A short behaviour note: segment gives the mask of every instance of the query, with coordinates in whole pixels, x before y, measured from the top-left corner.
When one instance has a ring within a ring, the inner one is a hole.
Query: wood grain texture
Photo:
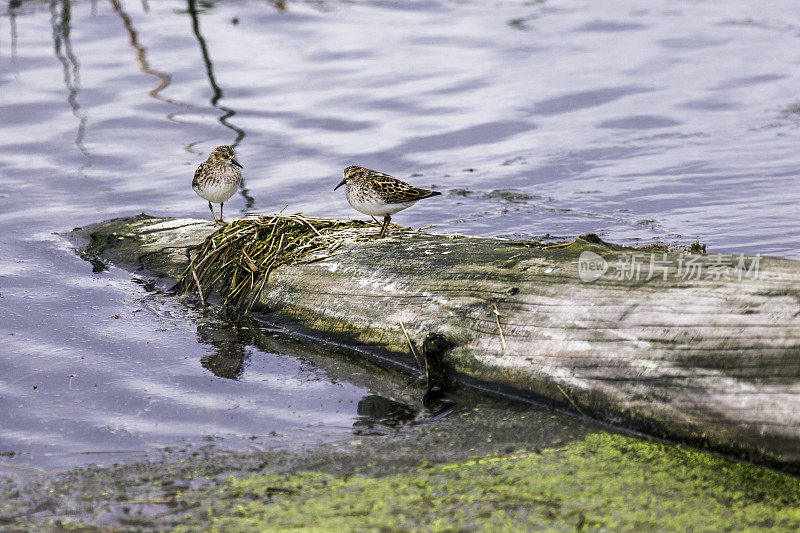
[[[795,469],[800,468],[800,261],[759,257],[757,274],[734,270],[739,261],[750,267],[754,259],[711,254],[706,256],[656,255],[656,260],[666,260],[658,275],[647,280],[650,251],[640,251],[644,267],[640,279],[618,279],[613,267],[595,282],[582,282],[577,272],[581,253],[591,251],[614,265],[633,250],[580,240],[569,246],[543,249],[513,241],[400,232],[390,238],[347,245],[343,253],[319,262],[278,268],[259,299],[260,309],[309,329],[342,338],[358,348],[368,358],[408,370],[415,368],[399,321],[403,322],[417,349],[428,332],[444,333],[453,345],[444,358],[449,372],[461,380],[485,387],[525,393],[568,406],[573,402],[585,413],[628,427]],[[187,246],[201,242],[214,228],[204,221],[139,218],[98,225],[78,232],[106,245],[101,253],[115,261],[142,266],[173,278],[186,264]],[[700,278],[681,279],[676,265],[688,259],[704,267]],[[718,277],[720,263],[732,266]],[[498,320],[504,336],[505,350],[498,329]],[[114,232],[124,237],[108,238]]]

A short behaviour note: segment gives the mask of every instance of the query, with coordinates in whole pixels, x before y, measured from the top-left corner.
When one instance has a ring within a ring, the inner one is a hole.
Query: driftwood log
[[[282,266],[273,272],[254,309],[327,342],[338,343],[374,362],[410,372],[417,371],[401,321],[417,353],[428,333],[444,334],[450,345],[443,358],[448,377],[494,393],[548,402],[625,427],[800,472],[800,262],[776,258],[682,253],[619,247],[588,235],[568,245],[543,247],[520,241],[396,231],[387,239],[348,243],[336,255],[314,263]],[[214,230],[211,224],[199,220],[154,218],[143,215],[76,230],[73,234],[90,241],[83,253],[176,279],[187,265],[190,252]]]

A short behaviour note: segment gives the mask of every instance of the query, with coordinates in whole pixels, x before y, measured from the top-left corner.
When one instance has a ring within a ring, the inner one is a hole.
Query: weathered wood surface
[[[448,371],[459,380],[484,388],[545,398],[618,425],[800,470],[800,262],[785,259],[655,253],[653,277],[649,280],[651,253],[578,239],[571,246],[540,249],[515,241],[400,232],[390,238],[346,245],[343,253],[315,263],[277,268],[259,299],[261,308],[302,327],[341,339],[369,359],[408,369],[415,369],[400,322],[404,324],[417,350],[428,332],[444,333],[454,346],[444,355]],[[94,251],[113,261],[135,265],[175,279],[187,264],[187,247],[201,242],[214,228],[205,221],[141,217],[100,224],[76,232],[92,239]],[[609,270],[595,282],[582,282],[578,273],[580,253],[590,251],[608,260]],[[625,265],[631,253],[641,254],[639,279]]]

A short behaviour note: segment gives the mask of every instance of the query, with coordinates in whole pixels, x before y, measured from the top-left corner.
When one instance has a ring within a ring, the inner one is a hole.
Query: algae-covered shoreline
[[[544,529],[551,530],[740,530],[795,529],[800,527],[800,479],[684,447],[611,433],[549,411],[498,405],[477,407],[408,431],[377,437],[360,436],[332,445],[259,453],[215,453],[171,456],[164,461],[74,470],[57,476],[4,484],[0,490],[0,525],[4,530],[103,531],[278,531],[290,529],[353,531],[447,531]]]

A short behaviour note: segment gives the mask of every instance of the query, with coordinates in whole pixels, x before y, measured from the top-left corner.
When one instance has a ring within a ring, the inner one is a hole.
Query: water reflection
[[[270,330],[246,318],[235,320],[212,317],[197,327],[196,339],[202,344],[210,347],[211,351],[200,359],[202,367],[218,377],[233,380],[243,380],[246,368],[251,364],[253,350],[259,353],[292,353],[311,368],[326,366],[326,378],[334,382],[351,372],[341,367],[336,359],[321,360],[317,358],[308,359],[310,346],[306,345],[306,354],[298,350],[301,345],[287,337],[282,329]],[[440,394],[429,402],[422,398],[423,389],[416,390],[418,397],[410,389],[406,391],[405,403],[373,392],[359,400],[356,411],[358,417],[352,425],[354,433],[361,435],[380,434],[387,428],[395,428],[443,416],[451,412],[455,407],[453,401],[442,399]],[[305,376],[309,383],[312,376]]]
[[[250,356],[245,349],[246,343],[239,338],[239,328],[214,324],[200,324],[197,329],[197,338],[200,343],[212,346],[214,352],[201,358],[201,365],[218,377],[229,379],[240,379]]]
[[[376,432],[376,426],[394,428],[414,421],[420,413],[419,409],[391,399],[376,395],[368,395],[358,402],[357,411],[359,419],[353,423],[354,434],[368,434]]]
[[[213,69],[213,65],[210,56],[206,42],[200,31],[199,18],[199,14],[196,0],[188,0],[188,7],[187,11],[192,20],[192,30],[200,46],[208,80],[212,89],[212,97],[210,101],[212,105],[223,112],[223,115],[219,117],[219,122],[236,133],[235,141],[230,145],[235,148],[246,135],[245,131],[231,123],[228,119],[236,114],[234,110],[219,103],[223,96],[223,92],[216,80]],[[250,195],[248,189],[244,186],[245,182],[243,178],[240,194],[245,198],[245,209],[252,209],[255,202],[254,198]]]
[[[75,141],[76,146],[89,161],[78,170],[82,170],[91,164],[91,157],[83,142],[87,120],[87,116],[82,110],[77,98],[80,88],[80,80],[79,63],[73,51],[70,38],[71,4],[70,0],[63,0],[59,2],[52,0],[50,4],[51,22],[54,47],[54,52],[57,58],[62,65],[64,82],[69,92],[67,100],[75,117],[79,119],[79,123]],[[61,4],[60,11],[57,11],[57,3]]]
[[[200,46],[208,80],[212,89],[212,93],[211,104],[225,113],[218,119],[222,124],[236,133],[235,141],[230,145],[235,148],[247,134],[240,128],[231,123],[228,119],[236,114],[234,110],[219,103],[223,96],[223,92],[216,80],[213,68],[213,64],[208,49],[206,41],[200,32],[199,15],[196,4],[196,0],[188,0],[188,13],[192,20],[192,30]]]
[[[21,5],[21,0],[9,0],[8,9],[10,32],[10,47],[11,49],[10,56],[12,64],[16,63],[17,53],[17,36],[16,15],[16,11]]]
[[[109,0],[115,12],[119,15],[128,34],[130,43],[136,51],[136,55],[142,72],[149,74],[158,78],[159,82],[157,87],[147,93],[152,97],[174,105],[185,105],[172,99],[158,94],[171,84],[171,75],[152,68],[149,63],[146,56],[146,48],[139,42],[137,33],[132,23],[131,19],[118,0]],[[167,118],[172,119],[174,114],[170,114]],[[148,8],[145,2],[144,7],[146,12]]]

